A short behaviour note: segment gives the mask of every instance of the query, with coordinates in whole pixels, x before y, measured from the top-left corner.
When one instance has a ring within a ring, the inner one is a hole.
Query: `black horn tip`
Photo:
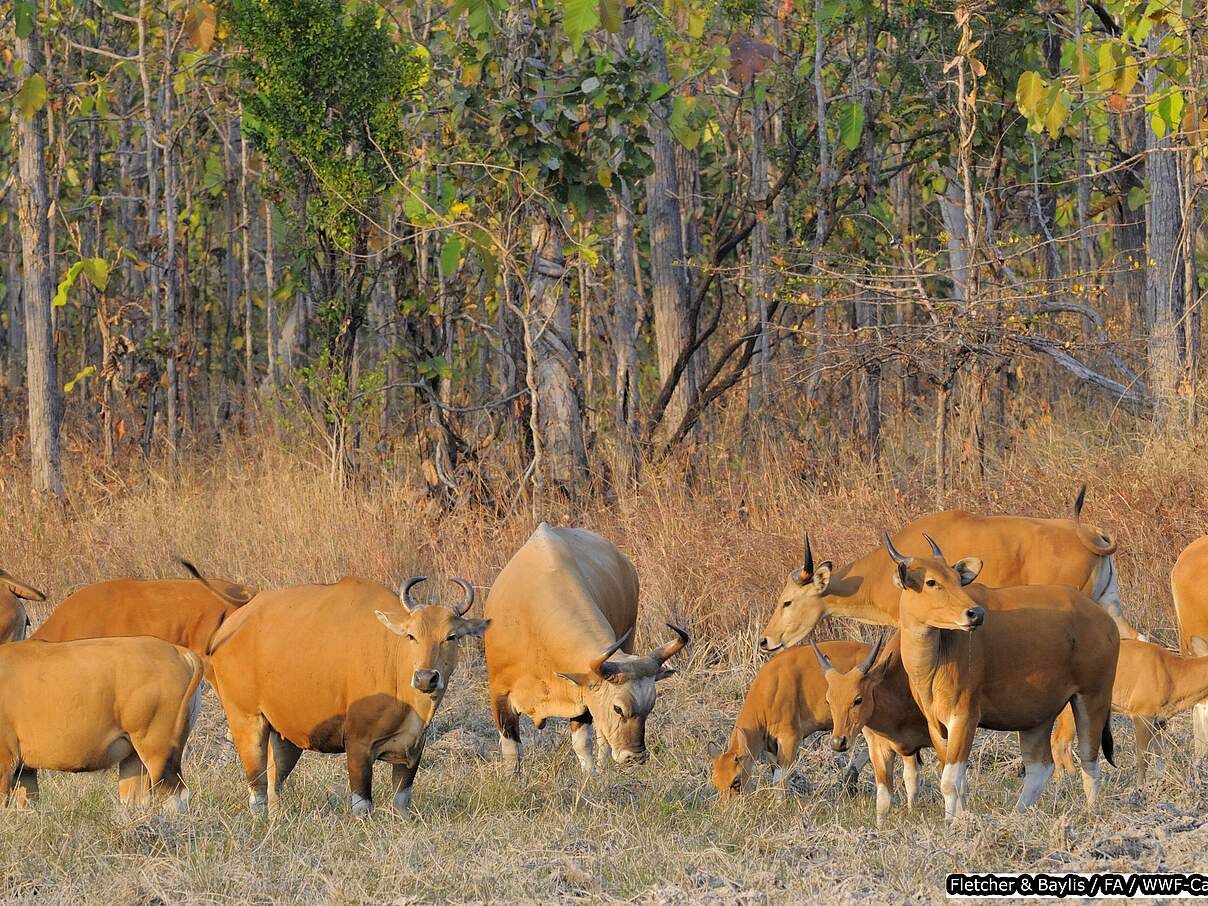
[[[178,556],[176,559],[180,566],[186,570],[190,574],[192,578],[200,580],[202,579],[202,575],[195,565],[190,561]]]
[[[812,575],[814,568],[813,557],[809,537],[808,530],[803,531],[803,567],[802,571],[805,579]]]
[[[932,537],[925,533],[922,534],[931,549],[933,555],[938,559],[944,560],[943,553],[939,546]]]
[[[685,645],[690,641],[690,635],[686,630],[671,623],[666,623],[667,627],[673,631]]]
[[[472,583],[467,579],[460,577],[452,577],[451,581],[463,589],[464,595],[462,602],[457,606],[453,608],[457,616],[462,616],[469,611],[473,604],[475,599],[475,592]]]
[[[1083,483],[1080,487],[1074,503],[1074,513],[1075,517],[1079,516],[1083,508],[1085,501],[1085,497],[1087,490],[1087,484]]]

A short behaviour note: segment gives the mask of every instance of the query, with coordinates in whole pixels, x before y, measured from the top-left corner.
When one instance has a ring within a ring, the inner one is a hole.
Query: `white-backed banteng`
[[[1087,805],[1093,807],[1098,793],[1100,745],[1111,762],[1110,710],[1120,640],[1115,621],[1091,599],[1070,586],[1024,586],[996,589],[972,584],[983,564],[973,557],[948,565],[937,543],[927,538],[933,556],[915,559],[897,552],[887,531],[884,545],[896,563],[895,580],[900,588],[901,655],[913,696],[927,720],[932,743],[944,765],[941,781],[946,817],[952,818],[966,808],[968,760],[977,728],[1018,731],[1026,778],[1016,807],[1023,810],[1036,802],[1054,771],[1050,737],[1056,717],[1068,703],[1073,709]]]
[[[25,639],[31,626],[31,622],[22,600],[42,602],[46,599],[43,593],[0,568],[0,644]]]
[[[62,601],[34,634],[33,638],[52,641],[125,636],[150,636],[187,648],[204,657],[218,627],[254,596],[253,589],[225,580],[204,578],[190,562],[180,561],[194,578],[149,580],[119,579],[92,584],[77,590]]]
[[[1072,519],[1045,519],[1008,516],[980,516],[961,511],[945,511],[925,515],[904,526],[892,538],[899,550],[926,550],[924,535],[980,558],[985,563],[979,584],[995,587],[1031,585],[1071,585],[1090,596],[1118,621],[1123,637],[1137,637],[1137,632],[1123,618],[1114,564],[1115,540],[1104,532],[1079,521],[1086,491],[1084,485],[1077,495]],[[899,592],[894,583],[895,566],[881,546],[837,571],[829,561],[815,564],[807,532],[802,569],[792,571],[758,643],[763,651],[775,651],[804,641],[824,614],[848,617],[862,622],[892,626],[898,625]]]
[[[1170,581],[1180,637],[1180,650],[1185,656],[1196,654],[1192,647],[1192,638],[1208,639],[1208,535],[1190,543],[1180,554],[1172,571]],[[1192,724],[1195,756],[1199,758],[1208,757],[1208,700],[1197,702],[1192,711]]]
[[[188,807],[188,792],[181,777],[181,763],[189,732],[198,709],[203,667],[200,657],[186,649],[149,637],[92,639],[55,643],[29,639],[0,647],[0,804],[9,800],[15,781],[17,804],[32,804],[38,794],[37,771],[87,772],[119,766],[119,795],[125,803],[140,801],[150,788],[183,811]]]
[[[610,749],[616,763],[646,760],[645,723],[656,701],[656,681],[673,674],[663,663],[688,643],[688,633],[671,625],[676,638],[645,656],[632,655],[632,637],[638,613],[639,582],[633,564],[607,540],[589,530],[551,527],[543,522],[509,561],[491,588],[483,613],[493,622],[484,637],[491,701],[505,759],[518,769],[520,761],[519,715],[528,715],[540,729],[548,718],[569,719],[573,747],[584,771],[592,772],[592,725],[599,743],[598,762],[603,763]]]
[[[830,710],[826,701],[826,682],[814,656],[806,648],[794,648],[779,653],[761,667],[751,685],[727,742],[727,748],[713,761],[712,780],[720,799],[729,799],[749,789],[751,772],[758,761],[769,761],[774,765],[773,784],[782,784],[803,739],[815,733],[831,730]],[[820,643],[826,655],[843,669],[853,668],[869,657],[869,646],[859,642],[837,640]],[[849,781],[854,781],[860,766],[854,762],[850,768]]]
[[[918,752],[932,745],[928,723],[913,697],[902,660],[900,633],[894,633],[878,659],[885,638],[880,638],[866,661],[845,670],[811,641],[827,685],[826,698],[832,725],[832,749],[845,752],[853,743],[858,732],[865,735],[877,783],[876,816],[879,824],[892,807],[894,764],[897,755],[903,759],[903,776],[908,809],[912,808],[918,792]]]
[[[283,785],[304,750],[326,753],[345,753],[353,813],[372,810],[372,771],[376,760],[392,764],[395,808],[402,814],[410,810],[413,782],[422,756],[425,734],[458,662],[459,639],[483,634],[487,621],[464,618],[474,599],[473,588],[465,579],[453,579],[465,592],[458,607],[420,606],[410,595],[423,576],[409,578],[397,594],[377,583],[349,576],[332,585],[309,585],[261,593],[220,628],[211,647],[211,668],[248,783],[250,806],[254,814],[276,806]]]
[[[1191,636],[1190,647],[1195,656],[1185,658],[1156,644],[1132,640],[1122,640],[1112,698],[1112,711],[1131,717],[1135,731],[1138,784],[1144,783],[1149,756],[1160,759],[1161,735],[1169,719],[1193,707],[1208,695],[1208,642],[1198,636]],[[1073,734],[1073,724],[1064,713],[1054,732],[1053,747],[1059,770],[1074,770],[1070,747]]]

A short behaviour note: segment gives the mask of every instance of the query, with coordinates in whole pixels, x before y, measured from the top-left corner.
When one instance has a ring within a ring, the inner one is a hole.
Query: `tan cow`
[[[1208,696],[1208,642],[1198,636],[1191,636],[1190,647],[1195,656],[1186,658],[1153,643],[1122,639],[1112,698],[1112,711],[1131,717],[1135,729],[1138,784],[1144,784],[1150,752],[1160,761],[1161,734],[1168,720]],[[1070,746],[1073,735],[1073,725],[1064,712],[1053,733],[1053,746],[1059,772],[1073,769]]]
[[[1192,648],[1192,638],[1208,639],[1208,536],[1204,536],[1191,543],[1181,552],[1171,573],[1171,586],[1180,636],[1180,648],[1184,656],[1197,653]],[[1192,723],[1195,754],[1197,758],[1208,757],[1208,699],[1193,706]]]
[[[349,576],[332,585],[309,585],[262,593],[221,626],[210,649],[215,682],[249,784],[250,808],[257,815],[276,805],[283,785],[303,751],[345,753],[353,813],[372,811],[372,769],[377,760],[393,766],[394,807],[402,814],[410,811],[413,781],[422,757],[425,734],[457,664],[460,638],[482,635],[489,621],[464,618],[474,599],[473,587],[464,579],[453,579],[465,592],[458,607],[421,606],[411,598],[412,589],[426,577],[410,578],[397,594],[374,582]]]
[[[1101,742],[1110,763],[1112,754],[1110,726],[1111,699],[1120,641],[1115,621],[1089,597],[1068,586],[1023,586],[997,589],[971,584],[982,567],[981,560],[966,557],[950,567],[937,544],[927,537],[932,556],[917,559],[897,552],[887,531],[883,534],[887,550],[896,564],[895,579],[900,589],[901,655],[914,698],[925,715],[933,745],[944,765],[941,781],[947,819],[967,809],[967,764],[977,728],[1018,731],[1025,768],[1025,781],[1016,808],[1022,810],[1034,805],[1054,771],[1050,737],[1056,717],[1067,704],[1073,707],[1087,807],[1095,805],[1099,786],[1099,754]]]
[[[902,660],[900,633],[894,633],[885,647],[883,656],[877,657],[885,638],[880,639],[867,661],[844,671],[837,666],[811,640],[827,684],[826,698],[833,727],[831,745],[837,751],[846,751],[854,742],[857,732],[865,735],[877,783],[876,818],[879,825],[893,805],[893,769],[896,756],[901,756],[908,809],[912,808],[918,792],[918,752],[932,744],[928,724],[913,697]]]
[[[137,580],[129,579],[110,580],[85,586],[63,600],[34,634],[33,638],[49,641],[125,636],[150,636],[187,648],[204,657],[218,627],[255,595],[253,589],[224,580],[203,578],[190,562],[180,562],[195,577],[190,579]]]
[[[124,803],[141,800],[147,780],[158,796],[187,811],[189,794],[180,773],[185,745],[199,706],[199,688],[203,675],[203,661],[191,651],[156,639],[138,638],[91,639],[59,643],[30,640],[0,646],[0,803],[8,801],[16,781],[16,802],[21,805],[36,802],[38,770],[74,772],[96,771],[119,765],[119,796]]]
[[[493,622],[485,637],[490,697],[505,760],[518,770],[520,762],[519,714],[529,715],[539,729],[550,717],[570,720],[572,744],[584,772],[593,771],[591,730],[594,722],[601,765],[610,751],[618,764],[646,760],[645,723],[656,701],[655,682],[675,672],[662,665],[688,643],[688,633],[671,625],[678,638],[644,656],[633,656],[631,640],[637,616],[639,587],[633,564],[605,538],[584,529],[554,528],[542,523],[503,569],[490,591],[483,613]]]
[[[748,789],[751,771],[757,761],[768,760],[774,765],[772,782],[781,785],[803,739],[815,733],[831,730],[830,712],[826,700],[826,682],[815,658],[805,648],[793,648],[778,654],[761,667],[751,685],[724,750],[713,762],[712,779],[720,800],[730,799]],[[838,640],[821,643],[827,656],[844,669],[853,668],[869,657],[870,646],[858,642]],[[855,762],[849,769],[849,782],[853,782],[860,766]]]
[[[1080,523],[1079,517],[1085,497],[1085,485],[1076,497],[1073,519],[1044,519],[1006,516],[980,516],[960,511],[933,512],[912,522],[893,535],[893,542],[900,550],[926,550],[924,534],[949,547],[957,546],[985,562],[979,584],[995,587],[1042,584],[1071,585],[1089,595],[1117,620],[1123,637],[1137,637],[1136,630],[1123,620],[1113,556],[1117,544],[1108,534]],[[897,626],[900,593],[894,583],[895,567],[885,550],[880,547],[837,571],[828,560],[815,566],[807,532],[805,539],[803,567],[790,575],[759,642],[760,649],[771,652],[803,641],[825,614],[843,616],[867,623]]]
[[[44,601],[46,595],[0,568],[0,644],[26,639],[31,623],[26,609],[21,600]]]

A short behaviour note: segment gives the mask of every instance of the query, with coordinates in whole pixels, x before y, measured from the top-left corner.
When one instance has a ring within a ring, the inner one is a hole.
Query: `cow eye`
[[[741,787],[741,778],[737,777],[731,782],[730,788],[731,790],[736,792],[740,791]]]
[[[785,601],[784,601],[782,606],[785,610],[786,609],[792,604],[792,600],[787,600]]]
[[[451,634],[447,637],[446,642],[451,642],[456,641],[457,637],[457,635],[455,634]]]
[[[938,587],[938,584],[936,580],[928,578],[925,583],[927,587]]]
[[[619,717],[624,718],[624,713],[622,708],[618,705],[614,705],[613,708],[614,711]]]
[[[412,642],[416,642],[417,640],[415,636],[410,633],[406,633],[406,638]]]
[[[854,700],[853,704],[858,705],[862,704],[863,700],[861,696],[857,696]]]

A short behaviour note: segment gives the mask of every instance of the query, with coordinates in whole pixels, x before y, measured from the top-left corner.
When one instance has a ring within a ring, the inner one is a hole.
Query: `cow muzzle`
[[[648,758],[648,752],[643,748],[635,750],[628,749],[617,751],[615,749],[615,760],[619,765],[636,764],[642,764],[646,762]]]
[[[977,605],[966,610],[964,614],[965,620],[961,628],[967,631],[971,631],[979,627],[984,623],[985,613],[985,609]]]
[[[773,646],[767,637],[764,637],[759,640],[758,647],[761,652],[769,654],[774,653],[780,650],[784,647],[782,643]]]
[[[433,694],[439,691],[443,688],[443,680],[439,671],[431,669],[415,670],[413,677],[412,686],[417,690],[426,694]]]
[[[832,750],[836,752],[845,752],[849,747],[849,740],[847,736],[832,735],[829,740],[829,744]]]

